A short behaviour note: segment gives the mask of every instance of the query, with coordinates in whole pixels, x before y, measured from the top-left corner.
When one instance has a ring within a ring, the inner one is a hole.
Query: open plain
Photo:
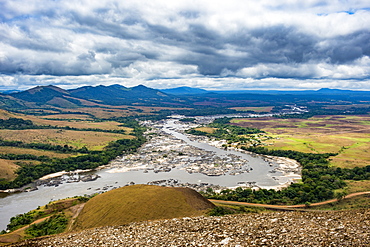
[[[335,115],[331,116],[317,116],[307,119],[297,119],[261,118],[255,118],[235,119],[231,122],[239,126],[259,128],[269,133],[274,138],[266,142],[269,148],[274,149],[291,150],[316,153],[338,153],[338,155],[331,158],[331,163],[335,166],[346,168],[362,167],[370,164],[370,159],[368,151],[370,148],[370,116],[366,115],[351,116],[343,115]]]

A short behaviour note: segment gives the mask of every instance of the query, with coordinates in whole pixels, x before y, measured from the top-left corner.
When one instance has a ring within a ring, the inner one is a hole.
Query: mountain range
[[[278,101],[283,104],[318,101],[331,101],[356,103],[370,102],[370,91],[357,91],[333,89],[324,88],[319,90],[297,91],[276,91],[272,90],[266,91],[208,91],[203,89],[186,87],[181,87],[159,90],[140,85],[131,88],[116,84],[108,86],[88,86],[66,90],[53,85],[45,86],[38,86],[24,91],[5,94],[0,93],[0,108],[11,110],[34,108],[73,108],[104,105],[113,106],[123,105],[173,107],[219,107],[271,105]]]
[[[156,102],[165,100],[170,98],[167,94],[163,93],[158,90],[146,87],[142,85],[130,88],[119,85],[104,86],[102,85],[94,87],[88,86],[75,89],[65,90],[50,84],[49,86],[39,86],[25,91],[7,94],[10,96],[17,99],[28,102],[32,102],[40,105],[43,104],[47,104],[59,106],[68,105],[71,107],[86,104],[86,102],[113,105],[119,105],[130,104],[136,102],[145,102],[156,101]]]

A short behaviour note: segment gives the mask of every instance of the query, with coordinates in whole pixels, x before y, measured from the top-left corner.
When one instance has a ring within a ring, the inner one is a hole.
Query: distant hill
[[[116,85],[106,86],[101,85],[94,87],[91,86],[74,89],[68,91],[72,96],[80,98],[99,102],[112,105],[118,105],[144,102],[148,103],[152,102],[157,103],[166,100],[171,100],[167,94],[163,93],[158,90],[154,89],[141,85],[135,87],[129,88],[120,85]]]
[[[149,220],[166,219],[182,217],[186,217],[203,215],[205,211],[214,207],[214,205],[194,190],[187,188],[182,188],[166,187],[147,185],[134,185],[120,188],[98,195],[87,202],[77,219],[73,227],[74,230],[79,230],[96,227],[112,225],[121,225],[129,223]]]
[[[52,85],[47,86],[38,86],[25,91],[8,94],[12,97],[16,99],[21,100],[28,103],[35,104],[30,108],[37,107],[42,107],[53,106],[65,108],[74,108],[81,105],[80,101],[72,98],[68,91]]]
[[[318,90],[317,89],[316,93],[323,94],[367,94],[370,92],[364,91],[357,91],[349,90],[333,89],[326,88],[322,88]]]
[[[34,107],[34,103],[33,102],[29,102],[19,99],[16,98],[10,95],[2,94],[0,92],[0,108],[3,109],[23,109],[27,108]]]
[[[246,90],[242,91],[208,91],[203,89],[186,87],[181,87],[169,89],[159,90],[140,85],[130,88],[115,84],[108,86],[87,86],[74,89],[65,90],[52,85],[46,86],[39,86],[25,91],[7,94],[0,93],[0,108],[8,110],[20,110],[24,112],[42,114],[46,112],[56,113],[66,111],[66,109],[80,109],[85,112],[87,107],[91,107],[106,108],[110,106],[141,106],[158,107],[189,108],[200,109],[203,111],[196,114],[218,114],[212,109],[239,107],[280,106],[291,104],[306,104],[310,103],[329,104],[365,104],[370,102],[370,91],[357,91],[333,89],[324,88],[319,90],[293,91],[260,91],[256,90],[250,91]],[[178,114],[188,114],[188,112],[184,112],[179,111]]]
[[[191,95],[203,94],[210,93],[206,90],[197,88],[185,87],[176,87],[178,88],[164,89],[159,90],[165,93],[176,95],[180,95],[193,94]]]
[[[92,87],[93,86],[88,86],[75,89],[65,90],[55,86],[50,85],[48,86],[38,86],[25,91],[7,94],[9,95],[0,94],[0,103],[6,101],[8,105],[15,106],[12,108],[19,108],[25,103],[30,103],[37,107],[46,108],[52,106],[66,108],[73,108],[85,105],[101,104],[112,105],[138,104],[147,105],[159,105],[166,101],[171,102],[172,97],[158,90],[141,85],[135,87],[129,88],[119,85],[103,86],[103,85]]]
[[[44,104],[48,102],[50,100],[52,100],[57,97],[62,97],[66,95],[69,95],[68,91],[67,91],[55,86],[50,85],[48,86],[38,86],[25,91],[10,94],[11,96],[16,98],[19,99],[30,102],[34,102]]]
[[[289,91],[275,90],[241,90],[219,91],[208,91],[220,94],[262,94],[269,95],[267,94],[281,95],[285,94],[296,95],[312,95],[319,94],[323,95],[342,94],[361,94],[363,95],[370,94],[370,91],[362,91],[348,90],[336,89],[322,88],[318,90],[298,90],[300,91],[294,90]]]

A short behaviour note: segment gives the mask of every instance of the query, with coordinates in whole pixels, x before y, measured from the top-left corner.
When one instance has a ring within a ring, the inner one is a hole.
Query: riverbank
[[[147,121],[142,123],[151,129],[146,134],[148,141],[134,154],[126,155],[118,157],[107,165],[99,167],[95,170],[101,170],[105,169],[107,173],[117,173],[139,171],[146,173],[152,172],[157,173],[168,173],[175,169],[183,170],[189,174],[202,174],[208,177],[235,177],[235,181],[234,185],[228,185],[227,188],[248,187],[257,190],[261,188],[266,189],[274,189],[279,190],[288,186],[301,178],[300,174],[301,170],[297,161],[286,158],[258,155],[232,147],[224,148],[226,141],[222,140],[216,140],[203,136],[190,135],[185,133],[187,129],[199,126],[198,124],[181,122],[176,119],[168,119],[155,122]],[[31,184],[19,189],[13,189],[0,192],[10,193],[37,190],[37,186],[58,186],[63,183],[72,183],[82,181],[86,182],[96,180],[98,176],[86,175],[82,175],[93,171],[91,170],[77,170],[72,172],[68,172],[64,171],[47,175],[43,177]],[[253,159],[258,160],[262,160],[258,165],[250,164]],[[180,181],[179,184],[187,184],[188,181]],[[264,176],[263,183],[258,180],[262,176]],[[218,184],[213,182],[212,188]],[[204,186],[199,186],[203,189],[208,189]],[[167,179],[178,179],[169,177]],[[264,169],[260,171],[255,171],[259,169]]]
[[[86,170],[64,171],[63,171],[46,175],[35,181],[30,184],[27,185],[20,188],[3,190],[0,190],[0,193],[6,193],[29,192],[37,190],[38,190],[38,186],[53,186],[57,187],[61,184],[65,183],[84,182],[94,181],[99,178],[99,176],[91,174],[85,174],[94,171],[91,169]]]

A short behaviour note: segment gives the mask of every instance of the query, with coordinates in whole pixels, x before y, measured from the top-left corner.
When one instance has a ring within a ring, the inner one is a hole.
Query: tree
[[[348,193],[345,191],[340,191],[342,192],[338,192],[335,194],[335,198],[336,198],[338,202],[342,201]]]

